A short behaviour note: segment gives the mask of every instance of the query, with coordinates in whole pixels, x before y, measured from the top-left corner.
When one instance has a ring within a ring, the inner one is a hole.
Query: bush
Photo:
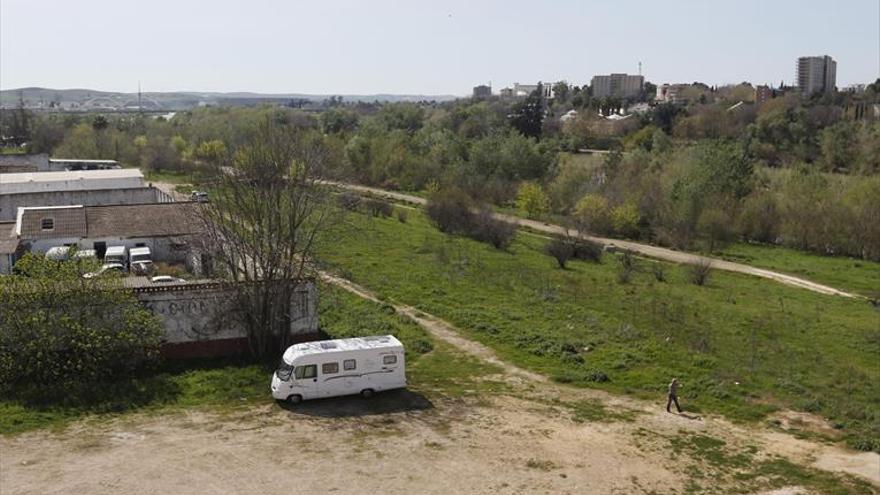
[[[606,198],[597,194],[587,194],[578,201],[575,211],[576,220],[583,230],[599,234],[608,234],[611,230],[611,219]]]
[[[338,196],[339,205],[344,209],[351,211],[356,211],[359,207],[363,199],[358,195],[354,193],[350,192],[342,192]]]
[[[689,271],[689,279],[694,285],[703,286],[708,282],[712,268],[711,260],[702,257],[700,260],[692,264],[691,265]]]
[[[389,203],[381,200],[373,199],[369,199],[364,202],[365,209],[374,217],[378,217],[387,218],[391,217],[394,211],[394,207]]]
[[[574,247],[574,251],[573,258],[579,260],[600,263],[603,252],[603,248],[600,244],[580,238],[575,238]]]
[[[541,186],[532,182],[523,182],[517,191],[516,205],[518,209],[529,218],[536,218],[545,213],[549,210],[549,201]]]
[[[637,270],[637,267],[635,259],[631,253],[625,251],[618,259],[618,264],[619,264],[617,276],[619,283],[626,284],[630,282],[634,274]]]
[[[517,227],[510,223],[495,218],[490,210],[485,208],[475,213],[475,205],[469,197],[459,191],[452,190],[435,194],[429,201],[426,210],[428,215],[440,231],[450,234],[462,234],[481,242],[488,243],[497,249],[506,249],[512,241]]]
[[[663,264],[657,261],[652,267],[652,272],[654,276],[656,281],[661,282],[665,282],[666,278],[665,269]]]
[[[506,249],[511,243],[514,237],[516,230],[516,226],[511,223],[495,218],[491,211],[485,209],[473,216],[473,224],[468,235],[474,239],[479,241],[488,243],[497,249]]]
[[[397,212],[397,218],[400,223],[406,223],[408,219],[408,213],[406,210],[402,209],[398,209]]]
[[[565,269],[568,260],[574,257],[575,249],[573,243],[572,243],[565,239],[555,238],[548,243],[545,247],[545,253],[556,259],[558,265],[560,269]]]
[[[431,196],[426,206],[426,212],[428,216],[440,231],[449,234],[464,234],[471,230],[473,222],[473,200],[462,192],[454,189],[437,192]]]
[[[640,216],[637,208],[634,204],[627,203],[616,207],[611,210],[610,214],[613,230],[620,235],[629,238],[634,238],[638,237],[639,229],[639,222]]]

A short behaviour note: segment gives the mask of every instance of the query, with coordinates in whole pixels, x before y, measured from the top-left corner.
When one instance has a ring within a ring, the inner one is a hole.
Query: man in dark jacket
[[[671,412],[669,407],[674,403],[679,413],[683,412],[682,411],[677,398],[678,393],[679,383],[675,377],[670,383],[668,387],[668,399],[666,407],[667,412]]]

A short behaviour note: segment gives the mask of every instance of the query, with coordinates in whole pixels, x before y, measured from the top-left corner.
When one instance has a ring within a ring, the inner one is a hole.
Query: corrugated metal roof
[[[48,182],[77,180],[102,179],[138,178],[143,179],[143,173],[138,169],[107,169],[103,170],[62,171],[50,172],[34,172],[12,173],[4,174],[0,175],[0,185],[5,184],[14,184],[36,182]]]

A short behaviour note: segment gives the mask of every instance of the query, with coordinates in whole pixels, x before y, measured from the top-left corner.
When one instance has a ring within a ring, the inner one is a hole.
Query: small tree
[[[206,234],[205,247],[211,252],[219,277],[235,282],[236,306],[231,309],[247,328],[250,351],[257,357],[273,355],[289,346],[290,305],[293,294],[304,281],[315,273],[313,263],[316,253],[335,226],[341,225],[340,208],[323,181],[327,150],[310,131],[267,119],[256,128],[253,139],[236,152],[232,172],[215,166],[216,183],[209,202],[200,203],[201,215]]]
[[[616,233],[625,237],[632,238],[638,237],[639,229],[639,222],[640,216],[637,207],[631,203],[627,203],[613,208],[610,213],[611,221],[613,229]]]
[[[473,212],[474,204],[470,197],[458,190],[452,189],[439,191],[430,197],[426,206],[426,212],[428,216],[441,232],[452,234],[469,232],[473,223]]]
[[[553,238],[545,247],[545,252],[551,257],[555,258],[560,269],[566,269],[566,264],[573,256],[574,258],[575,249],[573,244],[562,238]]]
[[[519,187],[516,200],[516,207],[529,218],[536,218],[542,214],[546,213],[549,209],[549,200],[539,184],[532,182],[524,182]]]
[[[602,234],[608,233],[611,229],[611,219],[606,198],[596,194],[586,194],[577,204],[575,214],[578,224],[581,228],[593,233]]]
[[[497,249],[505,249],[510,246],[515,236],[516,228],[514,224],[495,218],[492,212],[486,208],[482,208],[473,218],[473,223],[468,235],[474,239],[479,241],[488,243]]]
[[[690,265],[689,274],[690,281],[695,285],[702,286],[708,283],[712,268],[711,260],[705,258],[701,258]]]
[[[16,264],[18,274],[0,278],[0,388],[6,392],[19,393],[30,399],[43,401],[80,399],[98,384],[117,380],[136,370],[157,357],[162,331],[160,323],[137,299],[131,291],[123,289],[112,279],[84,279],[80,276],[81,266],[73,261],[59,262],[47,259],[40,255],[28,254]]]

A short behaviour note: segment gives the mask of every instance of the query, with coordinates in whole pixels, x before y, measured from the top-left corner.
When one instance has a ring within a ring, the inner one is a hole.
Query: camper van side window
[[[322,363],[322,374],[334,374],[339,372],[339,366],[338,362],[334,362],[330,363]]]
[[[304,366],[297,366],[295,369],[295,375],[296,379],[301,379],[316,378],[317,374],[317,365],[306,365]]]
[[[398,361],[396,355],[385,355],[383,358],[383,364],[389,365],[390,364],[394,364]]]
[[[354,359],[350,359],[348,360],[344,360],[343,363],[343,369],[346,370],[355,370],[356,368],[356,360]]]

